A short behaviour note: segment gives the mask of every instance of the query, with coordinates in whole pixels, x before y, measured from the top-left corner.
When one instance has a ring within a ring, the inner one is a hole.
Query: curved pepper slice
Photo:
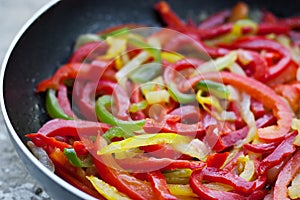
[[[274,125],[263,128],[258,128],[258,134],[259,138],[264,140],[271,141],[278,141],[283,139],[285,135],[289,132],[291,126],[292,120],[292,116],[290,111],[287,105],[272,89],[265,85],[251,78],[246,77],[239,75],[227,72],[220,72],[218,73],[209,73],[201,75],[196,76],[186,81],[182,82],[181,87],[183,91],[190,89],[190,87],[195,85],[200,81],[207,79],[215,81],[220,81],[225,84],[229,84],[239,89],[244,92],[248,93],[252,97],[257,100],[263,103],[263,105],[267,107],[272,109],[274,115],[277,119],[277,125]]]
[[[99,122],[86,121],[80,120],[69,120],[57,119],[53,119],[44,124],[39,130],[38,133],[45,135],[49,137],[62,136],[70,136],[75,138],[79,138],[80,134],[87,135],[96,135],[99,133],[103,133],[107,131],[107,130],[111,128],[111,126],[107,124]]]
[[[192,189],[194,193],[196,193],[201,199],[206,200],[226,200],[230,199],[239,200],[244,200],[247,199],[243,196],[239,194],[230,192],[221,191],[210,189],[206,187],[202,184],[203,179],[204,179],[202,175],[202,170],[195,170],[192,174],[189,182]]]
[[[99,120],[105,123],[106,123],[110,124],[114,126],[118,126],[125,129],[123,130],[126,131],[136,131],[141,129],[145,122],[145,120],[129,121],[122,120],[115,117],[114,117],[112,113],[111,114],[107,108],[107,106],[112,106],[112,96],[108,95],[104,95],[97,100],[96,105],[96,113]]]
[[[166,170],[183,169],[187,168],[192,170],[197,169],[201,169],[207,165],[204,162],[200,161],[180,160],[178,160],[167,158],[143,157],[141,158],[131,158],[117,159],[116,162],[122,167],[127,170],[133,171],[136,172],[144,172],[158,170]]]
[[[64,112],[65,113],[69,116],[71,116],[75,118],[76,118],[76,116],[72,110],[70,103],[70,100],[68,98],[68,93],[67,86],[63,84],[60,84],[60,85],[57,92],[57,96],[58,102]]]
[[[299,166],[300,160],[300,151],[298,150],[292,157],[284,166],[282,170],[280,172],[277,178],[274,189],[274,200],[289,200],[287,188],[290,183],[299,171],[300,169],[300,164]]]
[[[147,173],[147,179],[150,183],[152,187],[155,194],[156,194],[157,198],[161,199],[170,200],[176,200],[177,198],[171,194],[168,188],[168,186],[165,178],[161,172],[159,171],[155,171]]]
[[[69,116],[63,111],[63,110],[61,106],[59,104],[58,100],[56,96],[56,90],[50,89],[48,89],[46,95],[46,108],[47,112],[50,116],[52,118],[58,118],[70,120],[73,118]]]
[[[51,78],[47,79],[44,80],[39,83],[36,89],[36,92],[43,92],[50,88],[53,89],[58,89],[59,86],[64,80],[69,79],[73,79],[78,78],[86,80],[94,80],[99,78],[99,74],[103,73],[108,63],[103,61],[103,66],[97,66],[89,64],[83,63],[72,63],[66,64],[60,67]]]
[[[297,131],[292,131],[294,132],[290,133],[288,137],[278,145],[276,149],[269,155],[265,158],[263,159],[258,168],[258,172],[261,174],[267,173],[265,172],[272,167],[276,166],[276,165],[281,163],[284,159],[290,155],[296,150],[294,145],[293,144],[295,138],[298,133]]]

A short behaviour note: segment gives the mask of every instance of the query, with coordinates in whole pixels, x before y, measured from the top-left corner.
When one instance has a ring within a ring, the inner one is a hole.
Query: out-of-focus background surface
[[[5,127],[2,115],[0,115],[0,200],[49,200],[51,199],[44,191],[41,187],[28,173],[25,166],[19,158],[12,145],[9,138],[8,133]],[[29,18],[50,0],[0,0],[0,61],[2,62],[5,54],[10,44],[17,33]]]

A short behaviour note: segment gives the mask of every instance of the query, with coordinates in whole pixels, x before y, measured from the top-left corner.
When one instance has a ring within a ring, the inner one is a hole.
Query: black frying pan
[[[54,0],[41,10],[41,15],[37,16],[23,33],[18,37],[8,53],[4,61],[1,75],[3,94],[1,104],[3,112],[11,138],[20,156],[31,173],[43,186],[48,193],[55,199],[85,199],[89,197],[60,179],[40,164],[31,154],[25,145],[26,139],[25,134],[37,131],[48,118],[44,108],[44,100],[42,95],[34,93],[34,89],[39,81],[51,76],[60,65],[66,62],[72,51],[72,45],[79,34],[90,32],[96,32],[100,30],[114,25],[126,23],[133,23],[144,24],[148,26],[163,26],[153,9],[153,6],[157,0],[114,0],[109,1],[91,0],[68,0],[58,1]],[[169,2],[171,6],[180,17],[184,19],[189,17],[197,20],[199,14],[204,12],[209,14],[226,8],[230,8],[238,1],[232,0],[228,1],[216,0],[175,0]],[[273,11],[277,15],[282,17],[285,16],[300,15],[300,1],[292,0],[267,0],[263,1],[259,0],[245,0],[253,9],[265,9]]]

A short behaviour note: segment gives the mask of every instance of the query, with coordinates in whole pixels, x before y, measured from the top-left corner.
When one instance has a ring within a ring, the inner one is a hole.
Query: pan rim
[[[50,179],[57,184],[71,193],[81,198],[86,199],[97,199],[83,192],[70,184],[52,172],[41,163],[31,152],[22,141],[18,135],[11,122],[9,118],[4,100],[4,81],[6,68],[11,55],[15,48],[17,44],[23,35],[34,22],[36,22],[41,15],[50,10],[54,5],[58,4],[62,0],[51,0],[43,6],[31,17],[27,21],[18,32],[13,39],[8,48],[6,52],[1,65],[0,78],[0,107],[1,111],[8,133],[10,140],[16,144],[30,161],[36,167]],[[46,192],[47,192],[47,188],[44,188]],[[33,176],[35,180],[37,179]]]

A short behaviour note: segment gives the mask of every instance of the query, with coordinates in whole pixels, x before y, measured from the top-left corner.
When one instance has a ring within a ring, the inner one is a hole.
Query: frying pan
[[[47,169],[30,153],[25,144],[27,140],[24,134],[35,132],[49,119],[44,108],[44,96],[40,94],[35,94],[34,89],[38,82],[46,78],[50,77],[61,64],[65,63],[72,52],[73,45],[78,35],[90,32],[96,32],[102,29],[112,26],[125,23],[134,23],[143,24],[149,26],[161,26],[163,25],[154,11],[153,6],[158,0],[137,1],[133,0],[118,0],[110,1],[88,0],[64,0],[62,1],[54,0],[45,5],[24,27],[16,37],[7,53],[2,66],[0,91],[1,93],[1,107],[7,127],[10,133],[10,137],[20,157],[32,175],[40,182],[51,197],[55,199],[93,199],[91,197],[73,187],[55,175]],[[175,0],[169,2],[171,6],[180,17],[184,19],[188,17],[197,20],[200,13],[204,12],[208,14],[228,8],[230,8],[237,2],[234,0],[226,1],[208,0]],[[273,11],[275,14],[282,17],[300,14],[300,1],[290,0],[281,1],[271,0],[245,0],[253,9],[265,9]]]

